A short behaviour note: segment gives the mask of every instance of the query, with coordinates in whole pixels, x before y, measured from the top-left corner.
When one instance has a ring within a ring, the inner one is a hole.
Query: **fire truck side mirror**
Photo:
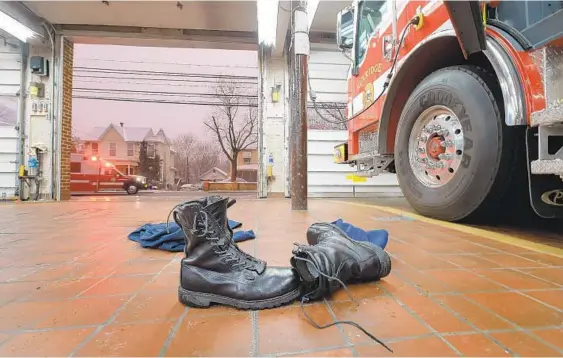
[[[338,13],[337,17],[337,21],[336,38],[338,47],[343,51],[352,49],[354,41],[354,12],[353,8],[345,8]]]

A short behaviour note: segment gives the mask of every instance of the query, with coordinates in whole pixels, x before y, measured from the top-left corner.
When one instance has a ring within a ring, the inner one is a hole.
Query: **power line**
[[[73,98],[80,99],[99,100],[106,101],[125,102],[148,103],[170,104],[187,105],[212,106],[221,106],[224,104],[217,102],[203,102],[177,101],[155,100],[146,100],[131,98],[102,97],[83,96],[77,95],[79,96],[73,96]],[[233,104],[232,107],[247,107],[256,108],[258,104]]]
[[[199,81],[202,83],[209,83],[210,85],[196,85],[191,83],[196,82],[191,80],[185,81],[188,84],[183,84],[167,83],[157,84],[149,82],[129,81],[91,81],[86,79],[74,78],[72,82],[96,83],[97,84],[106,84],[110,83],[117,84],[127,84],[142,85],[161,86],[188,87],[210,88],[209,87],[216,82],[211,81]],[[239,83],[237,81],[237,85],[232,86],[235,88],[249,89],[258,85],[255,83],[247,82]],[[107,77],[114,79],[119,80],[122,78],[116,77]],[[160,81],[169,81],[166,79],[154,79]],[[238,86],[242,84],[247,86]],[[96,75],[91,77],[97,77]]]
[[[143,80],[166,81],[177,82],[181,82],[188,83],[192,82],[199,83],[204,83],[215,84],[215,81],[203,80],[196,80],[192,79],[186,80],[187,79],[168,78],[165,79],[161,78],[150,78],[128,77],[104,76],[98,76],[86,75],[74,74],[73,77],[76,78],[88,78],[111,79],[120,79]],[[237,80],[236,83],[239,84],[252,84],[257,86],[257,80],[249,82]]]
[[[259,96],[248,94],[226,94],[204,93],[168,92],[151,91],[143,90],[114,89],[90,88],[73,88],[73,91],[79,91],[94,92],[110,94],[119,93],[131,93],[147,95],[179,96],[190,97],[227,97],[250,98],[255,99]]]
[[[258,69],[258,66],[252,66],[238,65],[234,66],[224,65],[212,65],[198,64],[175,62],[148,61],[117,60],[113,59],[86,58],[75,58],[75,61],[101,61],[105,62],[126,63],[130,63],[147,64],[145,63],[154,64],[179,65],[198,67],[223,68],[239,68]]]
[[[201,74],[195,73],[173,72],[162,71],[142,70],[127,70],[117,69],[97,68],[77,66],[73,68],[74,72],[78,71],[82,72],[93,73],[108,73],[125,74],[136,75],[134,74],[143,75],[165,76],[182,77],[210,78],[225,79],[252,79],[256,80],[259,78],[256,76],[241,76],[237,75],[215,74]]]

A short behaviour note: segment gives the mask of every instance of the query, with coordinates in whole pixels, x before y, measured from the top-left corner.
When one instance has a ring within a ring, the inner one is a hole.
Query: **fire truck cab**
[[[464,1],[356,0],[337,15],[337,44],[351,62],[348,80],[348,101],[347,105],[348,141],[335,147],[334,162],[354,167],[358,176],[373,176],[385,171],[396,173],[405,197],[414,209],[423,215],[449,221],[461,221],[502,216],[515,219],[519,213],[537,215],[544,218],[563,218],[563,1]]]
[[[73,153],[71,156],[71,178],[70,182],[72,195],[87,194],[107,192],[121,192],[124,190],[131,195],[135,194],[140,190],[147,188],[146,178],[142,176],[127,175],[118,170],[112,163],[98,156],[88,156]]]

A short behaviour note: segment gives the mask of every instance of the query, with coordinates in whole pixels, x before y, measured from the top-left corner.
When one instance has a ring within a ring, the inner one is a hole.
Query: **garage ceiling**
[[[46,19],[53,24],[124,26],[206,30],[241,31],[256,31],[256,3],[252,1],[179,1],[180,8],[175,1],[109,1],[107,5],[100,1],[24,1],[26,6],[38,15]]]
[[[20,2],[35,14],[55,25],[74,41],[80,43],[97,43],[145,46],[194,47],[255,50],[257,42],[256,0],[240,1],[211,1],[29,1]],[[311,32],[325,32],[334,33],[336,24],[336,16],[339,10],[350,4],[352,0],[344,1],[321,0],[312,27]],[[277,47],[285,40],[285,32],[289,23],[289,13],[283,10],[291,7],[291,1],[281,0],[278,18],[278,32]]]

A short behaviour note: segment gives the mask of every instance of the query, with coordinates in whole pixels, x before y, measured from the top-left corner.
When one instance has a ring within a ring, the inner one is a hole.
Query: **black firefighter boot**
[[[291,267],[285,268],[267,267],[265,262],[253,257],[239,249],[233,241],[231,232],[228,228],[226,213],[229,202],[227,198],[210,197],[185,203],[174,209],[173,216],[177,224],[182,227],[186,238],[185,257],[181,262],[179,298],[182,303],[194,307],[207,307],[214,303],[227,305],[242,309],[262,309],[276,307],[291,302],[300,296],[300,279]]]
[[[341,287],[346,289],[346,283],[355,282],[365,282],[378,280],[389,275],[391,268],[391,261],[389,255],[381,248],[371,243],[356,241],[347,236],[342,230],[333,224],[325,223],[315,223],[307,230],[307,240],[310,245],[298,245],[294,248],[291,264],[299,273],[306,287],[304,294],[305,300],[318,300],[329,295]]]
[[[302,297],[301,308],[306,319],[316,328],[323,329],[338,324],[348,324],[357,328],[391,352],[393,352],[387,345],[367,331],[354,321],[336,321],[323,326],[316,323],[306,312],[303,303],[312,300],[318,300],[328,296],[341,287],[345,289],[351,299],[355,302],[346,287],[346,283],[374,281],[389,275],[391,268],[391,261],[389,256],[383,249],[370,243],[356,241],[347,236],[342,230],[333,224],[325,223],[317,223],[310,226],[307,232],[307,240],[309,245],[296,245],[291,260],[291,264],[299,273],[303,281],[305,293]]]

